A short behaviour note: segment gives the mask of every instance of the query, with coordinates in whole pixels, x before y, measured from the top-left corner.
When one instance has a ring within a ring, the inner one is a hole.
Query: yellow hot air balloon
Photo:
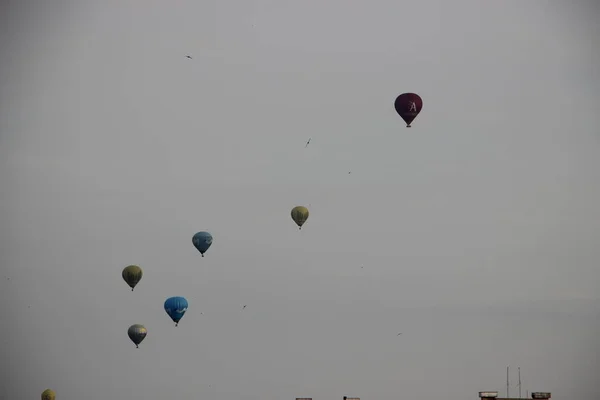
[[[295,206],[291,211],[291,216],[294,221],[299,227],[299,230],[307,220],[309,216],[309,212],[307,208],[303,206]]]
[[[55,392],[54,391],[50,389],[47,389],[43,391],[41,395],[41,400],[55,400],[56,396]]]
[[[122,277],[131,288],[133,292],[134,288],[139,282],[142,279],[143,273],[142,269],[136,265],[129,265],[123,269],[122,273]]]

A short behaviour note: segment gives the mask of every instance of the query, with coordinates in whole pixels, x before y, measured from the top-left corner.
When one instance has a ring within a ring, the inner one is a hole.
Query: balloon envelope
[[[194,235],[192,239],[193,244],[200,253],[204,258],[204,253],[209,249],[213,242],[213,238],[211,234],[203,231],[204,232],[199,232]]]
[[[139,324],[134,324],[128,328],[128,335],[130,339],[136,346],[138,349],[138,345],[144,340],[147,335],[147,331],[145,327],[143,325]]]
[[[186,312],[188,308],[188,304],[187,300],[183,297],[171,297],[166,300],[164,304],[164,308],[166,312],[177,325]]]
[[[412,122],[420,112],[422,108],[423,104],[422,100],[420,96],[414,93],[403,93],[396,98],[394,106],[397,112],[406,123],[408,128]]]
[[[56,395],[54,391],[50,389],[47,389],[43,391],[41,395],[41,400],[55,400]]]
[[[122,276],[126,283],[130,286],[133,292],[134,287],[139,283],[143,275],[143,271],[139,266],[135,265],[131,265],[124,268],[122,272]]]
[[[291,216],[294,221],[299,227],[300,229],[307,220],[309,216],[309,212],[307,208],[303,206],[297,206],[293,208],[291,212]]]

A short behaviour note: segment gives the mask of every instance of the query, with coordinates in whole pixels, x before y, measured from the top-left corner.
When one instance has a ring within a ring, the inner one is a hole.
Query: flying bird
[[[242,309],[245,309],[246,307],[246,305],[244,305]]]
[[[187,55],[186,58],[191,59],[193,58],[189,55]]]
[[[402,333],[398,333],[397,336],[403,335],[402,334]]]
[[[305,148],[308,146],[311,140],[311,139],[310,137],[306,143]]]

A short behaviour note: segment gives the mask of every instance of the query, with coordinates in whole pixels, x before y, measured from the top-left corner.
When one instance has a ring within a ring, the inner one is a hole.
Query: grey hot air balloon
[[[147,331],[145,327],[143,325],[139,324],[135,324],[131,326],[130,326],[128,330],[128,335],[131,340],[136,346],[136,348],[139,348],[139,344],[144,340],[147,335]]]

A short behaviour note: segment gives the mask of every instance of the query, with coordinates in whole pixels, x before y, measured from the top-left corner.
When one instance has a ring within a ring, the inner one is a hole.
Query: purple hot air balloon
[[[414,93],[403,93],[396,98],[394,106],[397,112],[406,123],[408,128],[411,128],[411,123],[421,111],[423,103],[421,97]]]

